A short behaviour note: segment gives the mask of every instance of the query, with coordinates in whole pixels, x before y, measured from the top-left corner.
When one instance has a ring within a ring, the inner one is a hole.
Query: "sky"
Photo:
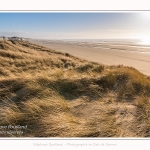
[[[17,12],[14,13],[10,12],[5,13],[0,11],[0,36],[16,36],[29,38],[42,39],[143,39],[148,40],[150,36],[150,12],[143,11],[137,12],[131,12],[46,12]]]

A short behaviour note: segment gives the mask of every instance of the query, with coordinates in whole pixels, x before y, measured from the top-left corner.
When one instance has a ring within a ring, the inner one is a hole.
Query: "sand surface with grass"
[[[81,40],[77,40],[79,41],[74,40],[70,41],[64,40],[30,40],[33,42],[37,44],[42,45],[46,47],[71,54],[80,58],[82,58],[86,59],[90,61],[102,63],[108,65],[121,65],[134,67],[143,73],[150,76],[150,45],[145,45],[138,43],[134,41],[126,40],[128,41],[110,41],[108,40],[98,41],[87,40],[89,41]]]
[[[66,49],[68,53],[61,52],[26,41],[13,41],[5,40],[0,42],[0,123],[0,137],[100,137],[150,137],[150,77],[147,76],[134,68],[120,65],[115,66],[111,66],[93,62],[82,59],[69,54],[70,48]],[[78,53],[83,50],[85,55],[88,48],[80,46],[74,46],[71,43],[70,47],[74,47],[74,52]],[[60,44],[59,40],[60,49],[61,48],[65,50],[66,44]],[[104,55],[109,54],[103,50]],[[15,127],[27,127],[22,129]],[[89,52],[92,50],[89,47]],[[113,62],[116,62],[115,57]],[[109,59],[108,62],[113,60]],[[89,54],[94,54],[94,52]]]

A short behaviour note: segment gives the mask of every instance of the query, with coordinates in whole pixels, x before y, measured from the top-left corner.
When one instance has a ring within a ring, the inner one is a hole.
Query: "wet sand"
[[[90,61],[97,62],[108,65],[120,65],[129,66],[133,67],[137,69],[141,72],[149,76],[150,76],[150,46],[148,45],[144,45],[134,42],[126,41],[72,41],[52,40],[30,40],[30,42],[44,46],[52,49],[71,54],[80,58],[83,58]]]

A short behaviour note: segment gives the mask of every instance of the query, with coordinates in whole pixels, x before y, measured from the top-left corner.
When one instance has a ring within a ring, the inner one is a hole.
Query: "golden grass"
[[[135,69],[130,67],[118,66],[105,66],[101,64],[86,61],[75,57],[69,54],[59,52],[40,46],[24,41],[0,41],[0,122],[0,126],[17,125],[27,126],[23,134],[0,134],[0,136],[13,137],[124,137],[128,136],[133,137],[149,137],[150,135],[149,131],[150,123],[149,115],[150,113],[150,79],[146,76]]]

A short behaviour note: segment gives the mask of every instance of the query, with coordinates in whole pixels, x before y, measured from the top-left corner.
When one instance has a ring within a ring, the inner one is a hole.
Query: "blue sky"
[[[8,13],[0,12],[0,36],[18,36],[30,38],[49,39],[117,39],[136,38],[141,39],[139,38],[149,37],[150,33],[150,12],[146,12],[141,12],[102,12],[96,13],[92,12],[88,13],[84,12],[83,13],[77,12],[65,12],[67,13],[61,12],[51,12],[47,13],[43,12],[39,13],[36,12],[32,13],[24,13],[22,12],[12,13],[6,12]]]

